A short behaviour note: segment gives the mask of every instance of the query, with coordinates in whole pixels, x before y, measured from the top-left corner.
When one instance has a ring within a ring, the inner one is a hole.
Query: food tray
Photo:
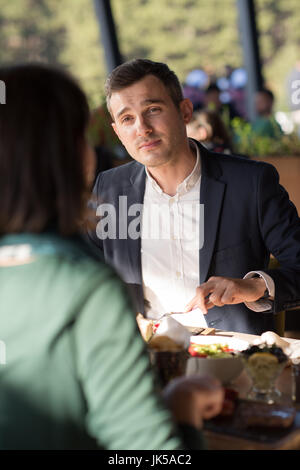
[[[289,428],[253,427],[246,428],[241,426],[239,412],[240,407],[242,403],[247,404],[247,400],[242,400],[237,400],[234,412],[232,416],[220,416],[205,422],[204,429],[204,433],[208,448],[216,450],[218,449],[222,450],[227,449],[232,450],[249,449],[300,449],[300,411],[296,409],[296,415],[293,423]]]

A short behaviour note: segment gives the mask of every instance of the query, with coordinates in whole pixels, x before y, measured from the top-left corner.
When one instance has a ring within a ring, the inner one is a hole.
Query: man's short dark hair
[[[181,85],[177,76],[166,64],[145,59],[135,59],[124,63],[114,69],[109,76],[106,82],[105,89],[108,110],[111,112],[109,103],[112,94],[130,86],[149,75],[152,75],[158,78],[164,85],[168,91],[172,100],[178,109],[180,102],[184,99]]]
[[[258,90],[258,94],[259,93],[265,94],[273,103],[274,99],[274,95],[272,91],[270,89],[263,87]]]
[[[0,123],[0,235],[7,233],[30,232],[40,233],[52,228],[65,236],[79,231],[80,220],[84,216],[86,204],[83,196],[87,191],[84,170],[83,154],[85,141],[84,136],[89,120],[89,107],[85,96],[75,81],[66,73],[55,68],[39,64],[26,64],[4,67],[0,67],[0,79],[5,82],[7,94],[6,104],[1,106]]]
[[[207,94],[211,92],[216,92],[220,93],[221,91],[219,87],[216,83],[212,83],[206,88],[205,93]]]

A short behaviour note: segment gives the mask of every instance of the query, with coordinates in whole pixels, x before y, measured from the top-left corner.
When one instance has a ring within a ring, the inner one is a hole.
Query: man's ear
[[[120,140],[120,138],[119,134],[117,128],[117,127],[115,122],[112,122],[111,125],[114,131]]]
[[[193,114],[193,105],[190,99],[186,98],[187,99],[183,99],[180,103],[180,108],[183,119],[186,125],[187,124],[190,122]]]

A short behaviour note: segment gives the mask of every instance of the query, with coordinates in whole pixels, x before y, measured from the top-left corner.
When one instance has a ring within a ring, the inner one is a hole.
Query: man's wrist
[[[269,292],[264,279],[258,275],[254,276],[256,277],[251,278],[252,282],[255,282],[257,286],[258,294],[258,296],[256,300],[264,300],[269,298]]]

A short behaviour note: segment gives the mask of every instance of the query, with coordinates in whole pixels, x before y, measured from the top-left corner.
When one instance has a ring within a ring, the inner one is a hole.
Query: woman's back
[[[0,338],[6,346],[6,364],[0,365],[0,449],[35,449],[106,448],[158,448],[163,444],[175,448],[178,444],[176,439],[165,440],[171,430],[167,414],[154,397],[152,378],[145,373],[148,367],[147,357],[142,353],[144,345],[137,331],[136,323],[122,285],[110,268],[92,259],[86,252],[84,247],[70,240],[52,235],[24,235],[3,236],[0,243]],[[161,436],[157,435],[156,421],[161,420]],[[137,375],[140,375],[139,386],[135,386]],[[155,436],[151,430],[151,421],[155,427]]]

